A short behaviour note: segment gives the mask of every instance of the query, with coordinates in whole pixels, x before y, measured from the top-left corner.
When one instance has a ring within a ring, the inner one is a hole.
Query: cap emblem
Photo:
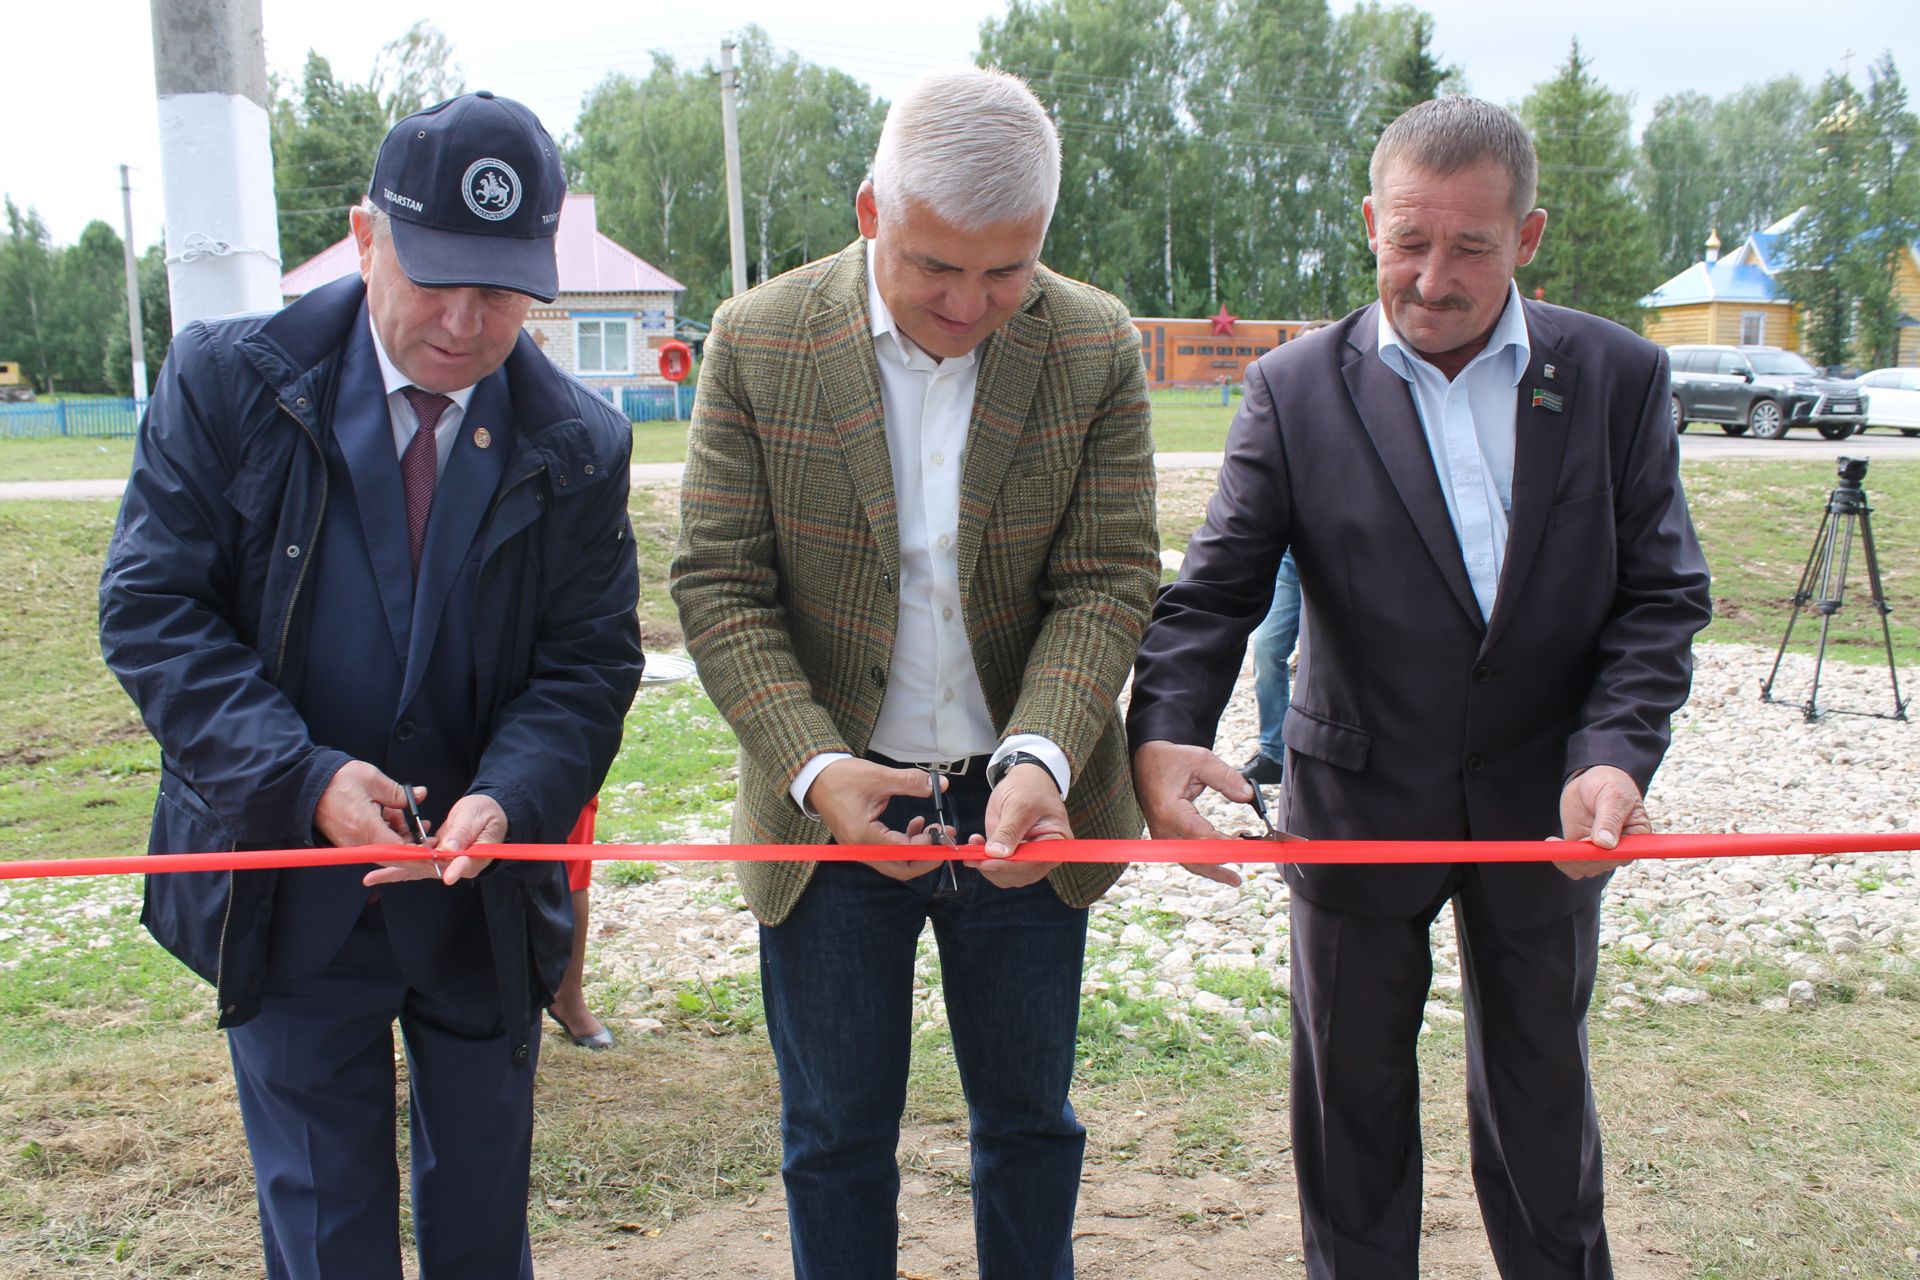
[[[476,216],[491,221],[505,220],[516,211],[521,202],[522,184],[512,167],[498,159],[489,157],[476,160],[467,170],[462,181],[462,193],[468,207]]]

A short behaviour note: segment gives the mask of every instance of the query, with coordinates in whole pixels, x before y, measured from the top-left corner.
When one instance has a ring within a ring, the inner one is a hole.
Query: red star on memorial
[[[1234,336],[1234,326],[1239,317],[1229,314],[1223,303],[1219,312],[1209,318],[1212,328],[1212,336]]]

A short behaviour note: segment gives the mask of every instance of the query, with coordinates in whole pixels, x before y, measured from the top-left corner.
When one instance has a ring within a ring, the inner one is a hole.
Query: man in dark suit
[[[1250,368],[1217,490],[1179,578],[1161,598],[1137,665],[1129,722],[1138,795],[1154,836],[1212,835],[1191,801],[1207,787],[1244,801],[1248,784],[1209,750],[1238,665],[1224,662],[1263,616],[1281,554],[1293,550],[1307,606],[1298,680],[1286,724],[1285,827],[1308,838],[1591,840],[1582,853],[1558,864],[1292,868],[1293,1134],[1309,1274],[1319,1280],[1415,1275],[1421,1183],[1415,1045],[1431,975],[1429,923],[1453,902],[1464,979],[1473,1174],[1497,1265],[1508,1278],[1609,1276],[1602,1208],[1602,1160],[1586,1060],[1585,1017],[1595,978],[1600,893],[1612,864],[1592,857],[1649,824],[1641,799],[1669,741],[1669,718],[1689,692],[1691,638],[1709,619],[1708,580],[1678,480],[1664,353],[1609,321],[1520,299],[1511,274],[1535,255],[1544,227],[1532,145],[1510,111],[1453,97],[1416,106],[1386,129],[1375,152],[1365,220],[1378,263],[1379,302],[1267,355]]]
[[[524,106],[479,92],[403,119],[382,144],[366,204],[351,211],[361,273],[315,291],[281,312],[191,324],[176,338],[145,419],[101,587],[102,650],[161,746],[163,768],[150,852],[392,844],[408,839],[408,785],[432,832],[435,862],[149,877],[143,920],[162,944],[216,986],[255,1172],[269,1280],[400,1277],[393,1023],[403,1032],[409,1068],[413,1224],[425,1280],[531,1277],[526,1218],[538,1021],[568,962],[572,921],[562,863],[493,861],[479,853],[489,842],[560,842],[606,773],[640,677],[636,565],[626,510],[631,424],[549,362],[521,329],[532,298],[556,296],[555,233],[566,186],[552,139]]]

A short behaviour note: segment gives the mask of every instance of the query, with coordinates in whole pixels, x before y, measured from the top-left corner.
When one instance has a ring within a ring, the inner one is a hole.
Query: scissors
[[[927,771],[929,776],[932,804],[934,812],[934,840],[948,849],[950,853],[957,853],[959,847],[955,835],[957,826],[950,802],[940,784],[940,775],[945,771],[937,767],[930,767]],[[946,863],[950,890],[957,892],[958,888],[955,861],[950,858]]]
[[[414,788],[410,785],[403,785],[406,801],[407,819],[415,844],[425,846],[427,838],[426,827],[415,801]],[[429,857],[437,875],[443,879],[445,871],[434,852],[430,852]]]
[[[1287,842],[1305,839],[1276,828],[1271,819],[1259,785],[1251,784],[1252,798],[1247,802],[1259,818],[1264,828],[1264,832],[1242,832],[1241,839]]]

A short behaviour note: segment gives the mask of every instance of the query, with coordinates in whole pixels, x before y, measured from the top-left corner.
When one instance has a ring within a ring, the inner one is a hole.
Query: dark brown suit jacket
[[[1645,790],[1669,742],[1669,718],[1690,690],[1690,638],[1709,621],[1708,576],[1679,484],[1664,351],[1618,326],[1578,312],[1526,302],[1532,358],[1520,386],[1509,541],[1493,617],[1483,625],[1409,388],[1377,355],[1375,305],[1273,351],[1250,367],[1216,494],[1177,581],[1162,594],[1138,660],[1128,726],[1132,745],[1155,739],[1211,746],[1248,634],[1266,613],[1280,556],[1293,548],[1306,603],[1299,673],[1287,719],[1286,825],[1307,838],[1524,839],[1559,834],[1558,798],[1569,773],[1599,763],[1624,768]],[[1292,869],[1293,890],[1331,908],[1380,916],[1413,913],[1439,889],[1445,867]],[[1514,925],[1553,920],[1598,893],[1602,878],[1577,882],[1542,864],[1484,867],[1488,894]],[[1560,411],[1534,404],[1536,388],[1561,397]]]

